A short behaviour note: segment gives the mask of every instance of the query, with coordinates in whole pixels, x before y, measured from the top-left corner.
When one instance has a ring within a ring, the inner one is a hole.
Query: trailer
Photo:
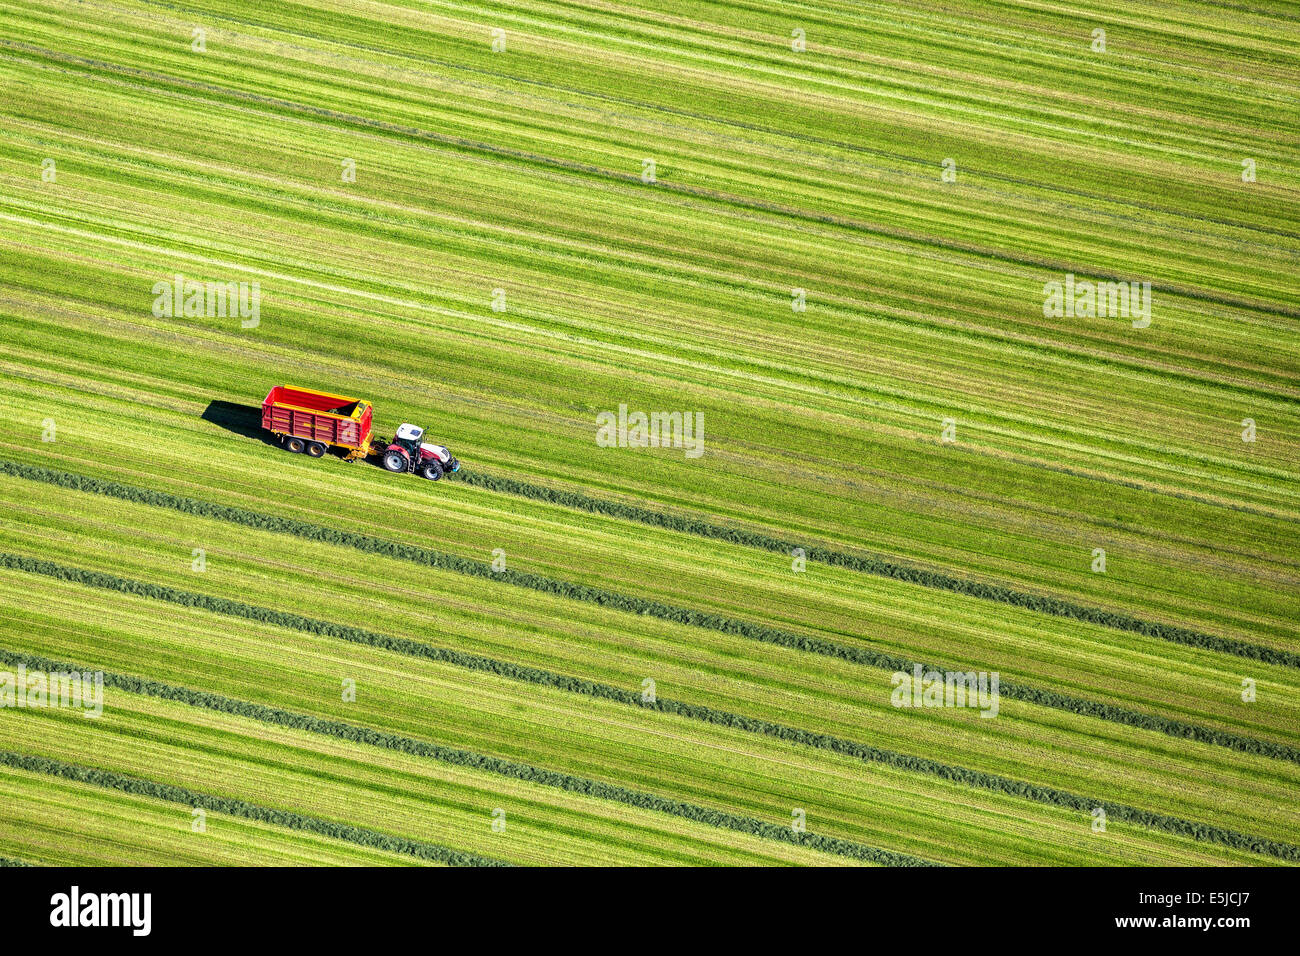
[[[460,463],[445,446],[423,442],[424,429],[409,423],[402,423],[391,443],[374,435],[372,428],[373,411],[369,401],[292,386],[274,386],[262,404],[262,427],[275,434],[286,449],[319,458],[332,446],[345,450],[344,461],[364,459],[376,452],[381,455],[380,463],[388,471],[413,473],[435,481],[460,469]]]
[[[345,450],[345,461],[368,457],[372,450],[372,408],[369,403],[359,399],[291,386],[274,386],[262,404],[262,427],[276,434],[286,449],[320,458],[331,445]]]

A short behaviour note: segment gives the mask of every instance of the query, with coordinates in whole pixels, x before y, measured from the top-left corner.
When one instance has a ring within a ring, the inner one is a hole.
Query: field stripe
[[[250,719],[437,760],[445,763],[486,771],[530,783],[542,785],[671,815],[714,826],[888,866],[935,866],[940,864],[915,856],[807,831],[797,833],[790,827],[770,823],[587,778],[478,753],[439,745],[407,736],[378,731],[367,727],[300,714],[277,708],[134,676],[102,672],[105,686],[140,695],[169,700]],[[46,672],[65,671],[85,672],[91,668],[15,652],[0,646],[0,662]]]
[[[633,597],[526,572],[493,570],[489,564],[423,548],[299,521],[69,473],[0,460],[0,473],[21,477],[143,504],[167,508],[255,528],[350,547],[428,566],[683,624],[890,671],[912,672],[919,665],[923,671],[946,669],[933,664],[909,660],[872,650],[844,645],[763,625]],[[1300,764],[1300,748],[1052,691],[1010,682],[1000,684],[999,693],[1012,699],[1247,753]],[[49,562],[45,572],[57,576],[59,566]],[[3,562],[29,560],[13,555],[4,555]],[[1285,653],[1262,647],[1261,651],[1278,655]],[[79,574],[97,574],[81,569],[72,569]],[[204,596],[205,601],[225,600]]]
[[[428,862],[306,832],[290,830],[256,821],[214,816],[202,836],[191,839],[193,818],[171,803],[0,766],[0,853],[48,867],[131,866],[349,866],[423,866]],[[8,749],[26,751],[26,746],[12,745]]]
[[[872,666],[909,670],[912,663],[770,628],[566,582],[531,573],[493,570],[487,563],[373,537],[91,477],[0,458],[0,473],[59,486],[318,540],[324,540],[471,575],[490,578],[528,588],[695,625],[849,659],[855,653]],[[961,578],[876,557],[866,557],[819,546],[804,547],[807,558],[835,566],[1157,638],[1183,645],[1300,669],[1300,654],[1142,619],[996,585]],[[700,536],[788,554],[800,544],[759,533],[727,527],[501,477],[466,475],[465,481],[479,487]],[[1045,693],[1003,684],[1002,692],[1013,698],[1045,703]],[[1089,702],[1072,700],[1066,710]],[[1016,694],[1027,691],[1037,696],[1021,698]]]
[[[368,847],[399,853],[452,866],[509,866],[503,861],[467,853],[435,844],[393,836],[369,829],[331,822],[289,811],[275,810],[239,800],[204,794],[185,788],[47,758],[0,750],[0,764],[14,768],[94,785],[105,788],[204,809],[208,811],[313,833]]]
[[[94,663],[165,687],[588,779],[780,824],[804,806],[819,833],[947,863],[1065,860],[1296,862],[1300,768],[1300,364],[1300,167],[1296,166],[1299,18],[1218,0],[1106,2],[1091,10],[1114,42],[1089,56],[1087,13],[1070,4],[708,0],[649,5],[612,0],[303,0],[289,12],[228,0],[186,11],[172,0],[5,0],[0,60],[10,132],[0,147],[1,456],[84,474],[41,484],[0,468],[0,609],[12,651]],[[373,746],[114,689],[103,719],[0,712],[0,747],[520,863],[693,858],[852,864],[854,860]],[[237,413],[289,368],[304,385],[365,396],[458,449],[472,471],[440,487],[273,455]],[[0,854],[58,865],[59,839],[112,830],[143,797],[1,766],[13,804]],[[1005,674],[1003,721],[964,710],[898,711],[886,687],[910,659]],[[593,449],[591,415],[627,403],[711,420],[707,458]],[[1158,313],[1145,334],[1113,315],[1044,315],[1039,287],[1064,272],[1151,282]],[[253,333],[224,315],[151,315],[149,284],[183,270],[200,278],[262,280],[264,323]],[[478,799],[500,790],[547,813],[502,837],[479,832]],[[359,845],[233,818],[226,824],[358,857]],[[141,842],[108,837],[103,859],[127,864]],[[1113,833],[1089,835],[1087,810],[1105,807]],[[345,668],[367,692],[340,702],[336,687]],[[86,475],[131,484],[76,496]],[[638,691],[647,674],[670,699],[648,706]],[[511,52],[488,47],[489,24],[509,31]],[[420,355],[419,367],[385,368],[381,356]],[[941,420],[958,423],[960,442],[939,441]],[[188,44],[197,15],[212,49]],[[489,569],[501,544],[511,571]]]
[[[905,564],[889,558],[858,555],[821,546],[803,544],[762,533],[719,525],[697,518],[675,515],[501,476],[463,470],[456,477],[472,486],[615,518],[619,518],[711,539],[725,541],[788,555],[796,548],[803,548],[806,558],[830,565],[1072,619],[1167,640],[1176,643],[1291,667],[1300,667],[1300,654],[1270,648],[1084,605],[1054,597],[1038,595]],[[0,471],[9,472],[9,462],[0,461]]]
[[[339,640],[81,585],[0,569],[0,617],[10,618],[0,643],[17,651],[152,679],[559,770],[783,824],[791,808],[814,804],[817,832],[958,864],[999,862],[979,833],[1021,844],[1016,860],[1032,863],[1058,837],[1098,864],[1118,846],[1074,837],[1085,815],[894,768],[747,731],[577,694]],[[658,656],[609,671],[596,662],[615,658],[618,644],[578,645],[567,655],[572,629],[554,633],[545,623],[558,609],[541,610],[534,621],[502,626],[501,637],[541,637],[525,650],[494,642],[481,645],[461,626],[439,629],[440,608],[458,605],[456,598],[432,597],[425,623],[353,615],[367,600],[363,588],[356,604],[337,605],[316,594],[292,608],[264,592],[241,593],[242,581],[256,588],[258,574],[224,566],[203,580],[234,585],[211,593],[264,606],[324,615],[308,608],[337,608],[331,619],[643,693],[643,675],[656,674],[656,695],[1083,794],[1287,842],[1298,842],[1300,814],[1291,806],[1300,767],[1231,752],[1208,753],[1204,746],[1006,701],[994,721],[937,709],[907,714],[878,692],[882,677],[824,660],[790,687],[781,682],[791,663],[788,652],[762,647],[737,659],[735,642],[718,636],[716,658],[689,657],[683,670],[659,670]],[[1013,826],[968,830],[948,843],[946,856],[912,844],[909,808],[929,806],[932,797],[981,817],[988,805]],[[1199,860],[1250,855],[1129,827],[1151,852],[1180,841]],[[183,588],[196,586],[191,572],[177,580],[109,566],[102,570]],[[634,641],[664,629],[627,619],[613,626]],[[335,687],[344,672],[370,691],[340,703]],[[768,663],[759,674],[730,673],[728,657],[743,670],[751,656]],[[1046,829],[1040,854],[1024,827],[1040,819]],[[1126,836],[1126,862],[1152,861]],[[92,624],[69,632],[65,622],[82,614]],[[46,596],[38,609],[29,606],[33,586]],[[583,618],[596,629],[607,615],[594,612]],[[378,608],[397,607],[404,598],[385,598]],[[497,856],[492,846],[464,847]],[[71,565],[76,557],[43,555]]]
[[[142,84],[173,93],[183,90],[193,94],[208,94],[216,100],[249,104],[250,109],[278,116],[308,117],[350,130],[367,130],[399,140],[436,144],[522,166],[599,180],[636,189],[651,189],[803,223],[832,226],[852,233],[886,238],[910,245],[933,248],[1016,265],[1040,268],[1057,273],[1089,273],[1101,281],[1126,281],[1128,277],[1104,268],[1092,268],[1057,258],[993,247],[940,235],[919,233],[854,217],[811,210],[696,185],[659,179],[649,188],[637,173],[623,172],[592,164],[538,153],[271,96],[61,52],[18,41],[0,40],[0,46],[19,54],[14,58],[28,67],[42,60],[65,65],[73,74],[102,80],[107,75],[133,87]],[[1300,317],[1300,309],[1283,303],[1239,296],[1172,282],[1152,281],[1152,290],[1196,300],[1283,317]]]
[[[653,703],[643,702],[639,694],[590,681],[357,628],[201,594],[0,552],[0,566],[256,621],[361,644],[589,696],[611,700],[756,733],[881,764],[1083,812],[1100,807],[1117,820],[1300,863],[1299,846],[1056,789],[867,745],[841,738],[660,697]]]

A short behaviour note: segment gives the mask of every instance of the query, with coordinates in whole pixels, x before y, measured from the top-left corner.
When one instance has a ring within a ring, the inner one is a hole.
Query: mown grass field
[[[1300,24],[1291,5],[979,3],[468,3],[0,2],[0,668],[103,670],[108,684],[101,719],[59,709],[0,709],[0,858],[40,864],[1267,865],[1300,863],[1300,113]],[[261,397],[284,382],[368,399],[383,435],[411,420],[461,458],[463,474],[435,484],[360,464],[288,454],[259,430]],[[893,707],[890,675],[913,665],[1001,675],[999,710]],[[598,446],[597,414],[620,408],[701,414],[705,451]],[[1044,284],[1067,277],[1151,283],[1151,319],[1044,314]],[[259,282],[260,316],[156,314],[154,284],[179,274],[201,281]]]

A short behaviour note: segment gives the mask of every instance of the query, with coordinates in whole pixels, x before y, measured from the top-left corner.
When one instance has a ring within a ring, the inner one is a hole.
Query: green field
[[[0,671],[103,671],[106,688],[98,720],[68,708],[0,708],[0,859],[48,865],[1271,865],[1300,863],[1300,58],[1300,21],[1292,4],[986,3],[440,2],[0,2]],[[459,457],[463,471],[435,484],[367,464],[289,454],[259,427],[262,397],[285,383],[371,400],[379,434],[413,421]],[[972,707],[896,707],[892,685],[913,668],[1000,676],[996,717]],[[699,416],[702,448],[603,446],[597,416],[621,408]],[[1067,281],[1149,283],[1149,314],[1047,314],[1047,285]],[[258,283],[257,315],[158,309],[155,283]]]

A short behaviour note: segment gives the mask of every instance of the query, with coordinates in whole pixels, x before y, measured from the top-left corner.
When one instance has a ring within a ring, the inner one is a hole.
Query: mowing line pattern
[[[291,712],[282,709],[128,675],[102,672],[105,686],[140,695],[158,698],[268,723],[437,760],[444,763],[481,770],[523,781],[607,800],[786,843],[887,866],[935,866],[940,864],[909,854],[867,846],[860,843],[770,823],[587,778],[360,726]],[[0,661],[46,672],[88,669],[79,666],[0,648]]]
[[[767,4],[718,0],[299,0],[287,5],[234,0],[5,0],[0,42],[0,577],[0,661],[48,670],[100,660],[112,693],[102,722],[33,711],[0,720],[0,863],[147,862],[880,864],[1300,863],[1300,396],[1300,19],[1285,5],[1192,0],[1099,0],[1097,4],[812,0]],[[282,381],[371,401],[382,435],[406,419],[453,449],[468,467],[439,486],[273,454],[254,402]],[[1002,712],[905,710],[886,689],[891,672],[983,669],[1007,675]],[[592,437],[602,415],[627,408],[655,417],[698,415],[701,456]],[[261,319],[153,301],[157,281],[261,284]],[[219,839],[176,844],[179,802],[221,801]],[[501,803],[518,823],[498,833],[481,811]],[[789,808],[803,806],[822,836],[789,828]],[[364,692],[338,698],[341,671]]]
[[[435,144],[533,169],[548,170],[634,187],[645,185],[641,175],[446,134],[426,128],[398,124],[371,117],[133,67],[80,57],[14,40],[0,39],[0,46],[42,60],[80,68],[92,75],[144,81],[151,87],[211,95],[215,99],[251,104],[275,115],[309,118],[398,140]],[[822,225],[853,234],[891,239],[906,246],[943,250],[1010,265],[1031,267],[1057,273],[1087,272],[1101,280],[1127,281],[1122,273],[1029,253],[1018,253],[988,245],[918,233],[852,217],[804,209],[759,198],[662,179],[654,184],[659,190],[742,211],[756,212],[813,225]],[[1288,318],[1300,318],[1300,307],[1278,302],[1226,294],[1195,286],[1153,281],[1153,290],[1192,300]]]
[[[268,808],[236,799],[205,794],[186,788],[48,758],[0,750],[0,764],[25,771],[44,774],[126,793],[162,800],[208,811],[303,831],[363,846],[406,855],[451,866],[487,867],[508,866],[506,862],[426,842],[385,834],[374,830],[328,821],[294,812]]]
[[[1300,847],[1223,828],[1035,784],[874,747],[825,734],[819,734],[698,705],[658,698],[653,703],[643,701],[639,694],[582,679],[421,643],[416,641],[229,600],[0,552],[0,566],[91,586],[335,638],[584,695],[611,700],[756,733],[894,767],[1082,812],[1101,807],[1116,820],[1292,861],[1300,861]]]
[[[472,485],[603,515],[635,521],[703,537],[788,554],[796,547],[804,547],[808,559],[835,566],[1148,636],[1179,644],[1300,669],[1300,654],[1141,619],[1127,615],[910,566],[882,558],[856,555],[820,546],[807,546],[762,534],[640,508],[510,479],[470,473],[463,479]],[[492,570],[488,564],[432,550],[266,514],[0,458],[0,473],[59,486],[318,540],[325,540],[476,576],[487,576],[526,587],[729,632],[739,625],[756,634],[759,627],[711,615],[524,572]],[[789,635],[790,639],[810,642],[806,649],[843,657],[829,642]],[[762,628],[775,635],[775,629]]]
[[[487,563],[415,546],[285,518],[60,471],[0,460],[0,473],[242,525],[353,548],[445,570],[677,623],[691,625],[795,650],[809,652],[883,670],[910,672],[919,664],[923,671],[944,670],[936,665],[917,662],[881,652],[844,645],[767,626],[567,582],[534,573],[511,570],[496,571]],[[1242,752],[1300,764],[1300,748],[1225,731],[1012,682],[1002,682],[998,692],[1008,698]],[[1285,654],[1268,648],[1258,648],[1269,655]]]
[[[1291,667],[1300,667],[1300,654],[1293,653],[1077,603],[1050,596],[1034,594],[999,585],[966,579],[929,569],[911,566],[886,557],[858,555],[819,545],[809,545],[753,531],[719,525],[697,518],[676,515],[463,468],[455,477],[473,486],[596,514],[633,521],[714,540],[730,542],[787,555],[802,547],[808,560],[914,584],[1006,604],[1052,615],[1158,638],[1180,644]],[[0,461],[0,470],[7,470],[8,462]]]

